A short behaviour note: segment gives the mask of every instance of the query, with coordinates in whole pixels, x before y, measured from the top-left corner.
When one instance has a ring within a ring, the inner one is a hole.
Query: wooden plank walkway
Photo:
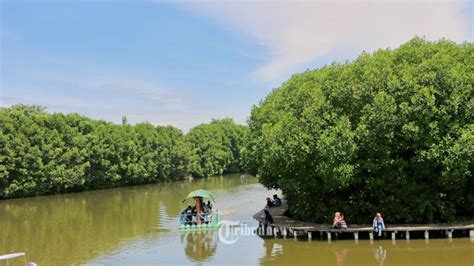
[[[284,215],[287,208],[286,201],[282,201],[282,206],[278,207],[265,208],[273,217],[274,223],[269,225],[267,229],[270,235],[279,235],[285,237],[289,235],[296,237],[301,236],[306,236],[311,240],[313,235],[318,234],[323,238],[331,240],[333,235],[338,236],[349,233],[353,234],[353,238],[359,240],[359,233],[366,235],[370,240],[374,239],[373,229],[371,225],[371,221],[366,225],[349,224],[348,229],[335,229],[329,224],[317,224],[295,220]],[[434,231],[447,237],[452,239],[454,230],[462,230],[461,235],[467,235],[474,239],[474,221],[459,223],[425,224],[410,224],[398,225],[386,224],[385,234],[390,233],[393,240],[397,239],[397,235],[410,240],[410,232],[424,232],[424,238],[429,240],[429,234]],[[264,214],[263,209],[252,217],[263,224],[263,216]]]

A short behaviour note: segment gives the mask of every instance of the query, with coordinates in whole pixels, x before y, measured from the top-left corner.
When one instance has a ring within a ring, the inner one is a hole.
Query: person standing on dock
[[[263,223],[266,227],[269,224],[273,224],[274,220],[273,222],[273,218],[272,216],[268,210],[264,210],[264,218]]]
[[[378,233],[378,237],[381,237],[382,235],[382,230],[386,229],[385,228],[384,222],[382,217],[381,214],[382,213],[377,213],[376,216],[373,221],[373,227],[375,232]]]

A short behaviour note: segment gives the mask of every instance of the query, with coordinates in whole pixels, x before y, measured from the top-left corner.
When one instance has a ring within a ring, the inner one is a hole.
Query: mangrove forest
[[[415,38],[396,49],[381,49],[371,53],[362,53],[354,61],[331,64],[295,75],[252,108],[247,126],[234,123],[232,119],[222,119],[199,125],[184,133],[173,126],[156,126],[149,123],[128,124],[125,116],[121,125],[101,120],[95,120],[76,114],[48,113],[40,106],[20,105],[0,109],[0,198],[7,198],[79,191],[176,180],[188,177],[204,177],[245,171],[256,176],[266,188],[280,189],[288,201],[290,216],[307,221],[325,223],[330,221],[335,210],[343,212],[350,223],[364,223],[379,211],[391,222],[412,223],[446,222],[474,218],[474,181],[473,177],[474,129],[473,119],[474,47],[472,43],[457,44],[446,40],[431,42],[421,38]]]
[[[415,38],[396,49],[380,49],[371,54],[363,53],[352,62],[336,63],[295,75],[280,87],[272,92],[257,106],[252,109],[248,123],[250,131],[243,157],[248,171],[257,176],[266,187],[281,189],[288,200],[290,215],[303,220],[324,223],[330,222],[335,211],[342,211],[349,223],[365,223],[377,212],[383,212],[385,219],[395,223],[423,223],[452,221],[474,218],[474,180],[473,176],[474,138],[474,45],[470,43],[458,44],[445,40],[434,42],[427,41],[422,38]]]
[[[248,127],[236,124],[230,119],[214,120],[210,123],[197,126],[187,134],[171,126],[154,126],[148,123],[129,125],[124,117],[122,126],[101,120],[95,120],[76,114],[47,113],[41,106],[16,105],[9,108],[0,108],[0,184],[0,198],[29,196],[80,191],[157,182],[177,180],[190,176],[204,177],[241,171],[240,162],[240,149]]]

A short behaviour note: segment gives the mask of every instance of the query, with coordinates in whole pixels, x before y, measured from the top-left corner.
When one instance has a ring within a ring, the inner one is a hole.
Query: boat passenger
[[[382,230],[386,229],[385,228],[384,222],[382,217],[381,214],[382,213],[377,213],[376,216],[373,221],[373,227],[375,232],[379,234],[378,235],[380,238],[382,235]]]
[[[276,206],[281,206],[281,200],[277,195],[276,193],[274,196],[273,194],[273,205]]]
[[[192,209],[191,205],[188,205],[188,206],[183,212],[185,224],[191,224],[192,222]]]
[[[347,227],[347,224],[344,219],[344,217],[340,212],[336,212],[333,221],[333,228],[344,229],[348,228]]]
[[[201,221],[203,221],[203,223],[209,223],[210,219],[210,211],[208,205],[207,206],[205,202],[203,202],[201,215],[200,214],[201,218]]]
[[[212,205],[210,201],[211,200],[208,200],[207,205],[207,206],[210,212],[211,210],[212,212]]]
[[[273,207],[274,205],[272,201],[268,196],[266,199],[267,202],[266,207]]]
[[[196,219],[197,214],[197,210],[195,205],[194,207],[193,205],[191,214],[192,216],[192,224],[196,224],[197,222],[197,217]]]

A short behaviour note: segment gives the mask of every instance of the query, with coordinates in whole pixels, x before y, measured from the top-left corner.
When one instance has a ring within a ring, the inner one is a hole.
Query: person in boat
[[[266,199],[267,202],[266,207],[273,207],[274,205],[272,201],[268,196]]]
[[[196,224],[197,220],[196,216],[197,214],[197,209],[195,205],[192,207],[191,215],[192,217],[192,224]]]
[[[281,200],[277,195],[276,193],[274,196],[273,194],[273,205],[276,206],[281,206]]]
[[[271,214],[270,214],[268,210],[264,210],[264,215],[263,219],[264,217],[263,223],[264,225],[273,224],[273,218]]]
[[[345,220],[344,219],[344,214],[343,216],[340,212],[336,212],[334,217],[333,220],[333,228],[343,229],[347,228],[347,224]]]
[[[183,210],[182,215],[183,215],[185,224],[191,224],[192,222],[192,209],[191,205],[187,205],[189,206],[187,208]]]
[[[211,200],[208,200],[207,205],[207,206],[209,210],[210,213],[212,210],[212,205],[210,201]]]
[[[385,228],[384,222],[382,217],[381,214],[382,213],[377,213],[373,221],[373,227],[375,232],[378,233],[378,237],[380,237],[382,236],[382,232]]]
[[[201,222],[202,220],[204,224],[205,223],[209,223],[210,219],[210,211],[208,205],[207,206],[205,202],[202,203]]]

